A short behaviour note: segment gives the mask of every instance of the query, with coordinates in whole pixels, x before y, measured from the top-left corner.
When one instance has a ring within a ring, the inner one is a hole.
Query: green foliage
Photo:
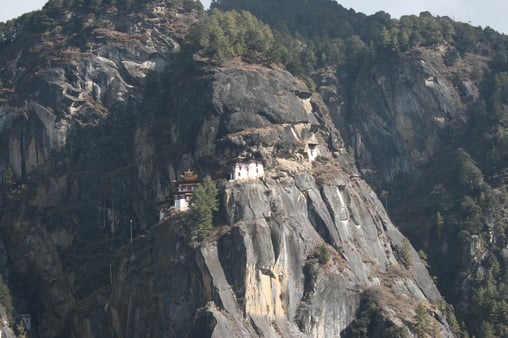
[[[213,230],[213,212],[218,210],[217,193],[217,189],[214,182],[211,180],[210,176],[206,176],[204,180],[193,193],[190,203],[190,219],[189,234],[201,241],[209,237]]]
[[[347,149],[347,153],[350,159],[354,161],[355,161],[355,153],[354,148],[350,145],[348,145]]]
[[[459,149],[457,154],[458,172],[458,181],[467,194],[468,193],[479,191],[483,188],[484,184],[483,174],[469,154],[463,149]]]
[[[409,333],[406,327],[391,326],[384,330],[383,335],[384,338],[409,338]]]
[[[443,307],[441,310],[445,315],[450,328],[453,334],[457,337],[461,336],[462,334],[462,330],[456,318],[453,306],[443,301]]]
[[[280,0],[276,1],[264,0],[214,0],[211,7],[223,10],[247,10],[284,35],[284,39],[277,39],[278,43],[288,47],[288,37],[298,40],[301,45],[308,46],[310,50],[289,49],[290,54],[299,58],[298,62],[308,72],[309,66],[348,65],[349,71],[352,64],[360,65],[370,62],[364,56],[369,55],[384,58],[387,53],[395,53],[419,46],[434,47],[445,45],[449,48],[445,58],[448,65],[452,65],[464,53],[477,51],[481,48],[481,43],[490,44],[498,50],[504,50],[508,38],[488,28],[482,30],[467,24],[455,22],[448,17],[434,17],[428,12],[423,12],[418,16],[413,15],[400,17],[400,20],[392,19],[386,12],[378,12],[370,16],[355,13],[330,0]],[[346,51],[352,43],[347,41],[356,35],[364,47],[362,55],[359,59],[359,54]],[[499,54],[500,65],[506,58],[506,50]]]
[[[275,41],[273,34],[269,26],[261,22],[248,12],[244,11],[237,12],[237,11],[222,12],[215,9],[207,16],[196,25],[192,29],[186,41],[187,47],[193,52],[197,52],[204,56],[209,57],[218,64],[224,63],[226,59],[234,57],[243,57],[253,62],[266,61],[270,61],[271,57],[274,53]]]
[[[417,337],[420,338],[424,338],[429,331],[430,329],[430,321],[429,317],[427,313],[427,309],[423,303],[419,303],[416,307],[415,309],[414,324],[414,331]]]
[[[427,254],[422,250],[419,250],[418,253],[420,259],[424,265],[424,266],[428,268],[429,267]]]
[[[457,312],[466,324],[467,331],[476,337],[503,336],[508,332],[508,325],[505,324],[508,319],[508,295],[505,282],[502,277],[506,275],[506,264],[501,264],[498,246],[502,243],[494,241],[488,244],[491,235],[485,224],[491,210],[502,209],[508,200],[502,197],[502,190],[494,194],[490,185],[486,183],[480,166],[484,161],[475,161],[472,155],[464,149],[459,149],[454,161],[449,164],[452,169],[446,179],[447,185],[441,184],[434,186],[428,197],[428,204],[436,217],[435,223],[440,224],[439,229],[440,236],[449,246],[448,252],[469,252],[472,235],[479,235],[483,250],[490,248],[485,256],[476,256],[476,259],[464,259],[464,254],[454,255],[448,255],[445,263],[439,263],[446,273],[440,273],[440,279],[447,287],[441,289],[448,294],[455,295],[454,302],[470,305],[459,307]],[[457,295],[455,285],[452,281],[460,280],[466,278],[471,278],[475,281],[469,287],[470,296]],[[478,114],[475,118],[481,123],[477,126],[483,132],[478,132],[479,138],[486,136],[485,130],[492,130],[493,120],[488,121]],[[455,317],[452,312],[447,314],[448,320],[454,332],[459,336],[461,329]],[[502,220],[496,229],[496,233],[506,233],[506,223]],[[472,275],[478,265],[483,266],[483,272]],[[484,104],[480,110],[485,114],[487,109]],[[501,199],[493,197],[501,194]],[[489,142],[496,139],[489,137]]]
[[[380,322],[382,322],[382,319],[380,309],[378,305],[375,301],[368,299],[362,299],[357,315],[355,317],[356,319],[351,323],[350,328],[350,333],[349,337],[354,338],[367,338],[371,336],[374,327]]]
[[[459,211],[460,217],[462,224],[462,229],[466,230],[473,234],[477,234],[481,229],[482,217],[482,209],[471,197],[466,195],[460,204]]]
[[[363,338],[374,337],[397,338],[405,338],[409,337],[409,333],[406,327],[399,327],[395,326],[383,316],[383,312],[377,301],[375,299],[376,290],[368,290],[361,295],[360,305],[356,314],[355,319],[348,327],[345,331],[343,336],[349,338]]]
[[[408,239],[404,238],[402,241],[402,245],[400,246],[396,246],[395,249],[395,253],[396,253],[399,260],[408,268],[412,266],[413,266],[413,260],[411,252],[411,245]]]
[[[9,322],[13,323],[13,318],[12,316],[14,308],[12,303],[12,299],[9,288],[8,287],[5,283],[1,275],[0,276],[0,303],[4,308],[6,312]]]
[[[327,264],[330,258],[330,254],[328,246],[326,244],[322,244],[319,248],[319,260],[320,264]]]
[[[486,270],[484,274],[477,276],[471,301],[471,307],[468,312],[469,319],[467,324],[469,329],[479,337],[504,337],[508,332],[508,285],[506,279],[506,265],[502,266],[495,255],[489,255],[483,263]]]

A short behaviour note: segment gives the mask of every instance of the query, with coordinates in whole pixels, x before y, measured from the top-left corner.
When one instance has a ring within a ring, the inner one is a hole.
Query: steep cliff
[[[422,262],[391,222],[375,193],[359,176],[321,96],[310,93],[304,83],[279,66],[248,65],[237,59],[220,68],[178,52],[184,35],[202,12],[185,2],[160,5],[146,1],[135,12],[120,8],[88,15],[62,10],[50,15],[57,22],[43,35],[29,29],[30,18],[1,48],[0,138],[3,193],[1,201],[0,231],[7,258],[6,264],[18,312],[31,313],[35,334],[42,337],[147,337],[214,336],[323,337],[345,335],[352,330],[362,301],[367,298],[379,305],[379,337],[385,329],[403,327],[414,330],[416,305],[425,304],[428,319],[442,337],[452,336],[439,307],[440,295]],[[172,182],[187,168],[216,177],[221,197],[213,236],[199,244],[186,235],[188,220],[185,213],[158,222],[158,203],[173,192]],[[230,182],[229,174],[235,159],[254,156],[264,164],[264,177]],[[308,156],[311,144],[321,154],[312,162]]]

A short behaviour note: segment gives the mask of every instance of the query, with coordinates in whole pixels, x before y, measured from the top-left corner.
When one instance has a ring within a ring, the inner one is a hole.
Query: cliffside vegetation
[[[212,10],[212,12],[198,23],[194,27],[187,38],[186,43],[192,51],[211,58],[215,62],[220,64],[225,62],[227,58],[240,57],[248,59],[253,63],[258,62],[267,62],[275,52],[275,41],[272,30],[265,24],[256,19],[253,15],[245,11],[235,11],[223,12],[216,10]]]
[[[209,176],[206,176],[202,183],[199,185],[193,193],[190,203],[190,215],[189,234],[193,237],[195,237],[201,241],[209,237],[213,230],[213,212],[218,211],[217,190],[215,184]]]
[[[416,47],[436,47],[443,44],[448,46],[446,57],[447,62],[452,63],[469,51],[478,53],[486,46],[494,51],[496,64],[500,67],[506,62],[506,37],[489,28],[482,29],[464,23],[456,22],[448,17],[434,17],[428,12],[423,12],[418,16],[414,15],[404,16],[399,20],[391,18],[389,14],[381,11],[371,16],[345,9],[339,4],[330,0],[304,1],[289,1],[218,0],[212,3],[212,7],[224,10],[247,10],[285,36],[297,39],[301,42],[296,44],[299,60],[306,70],[329,65],[361,66],[364,62],[374,62],[376,56],[381,57],[399,52],[404,52]]]

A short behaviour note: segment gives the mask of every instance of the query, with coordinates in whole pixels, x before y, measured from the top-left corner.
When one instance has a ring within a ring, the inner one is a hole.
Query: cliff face
[[[194,63],[191,69],[183,70],[174,62],[182,36],[197,16],[196,11],[147,5],[142,12],[109,19],[109,24],[70,18],[61,30],[54,30],[28,47],[19,39],[2,49],[0,124],[4,193],[1,201],[0,232],[6,250],[9,281],[16,296],[18,310],[32,315],[36,333],[42,337],[147,337],[214,336],[325,337],[345,334],[356,316],[361,301],[366,292],[380,305],[386,326],[412,326],[415,305],[425,301],[441,336],[451,336],[446,322],[435,305],[441,297],[413,248],[405,248],[413,263],[410,267],[401,262],[402,235],[392,224],[372,189],[357,174],[320,95],[311,95],[303,83],[284,70],[235,62],[224,68]],[[185,215],[158,222],[158,202],[173,191],[171,182],[188,166],[200,173],[226,178],[233,160],[244,155],[255,155],[264,162],[265,177],[246,181],[216,180],[221,194],[221,210],[213,237],[198,246],[181,231],[186,225]],[[317,141],[320,156],[312,163],[307,156],[310,140]],[[318,262],[322,247],[331,254],[329,262]],[[16,182],[5,180],[11,170]],[[73,25],[83,29],[78,35]]]
[[[393,54],[383,62],[376,62],[350,77],[324,69],[316,74],[320,89],[334,122],[355,155],[357,165],[364,178],[379,192],[385,190],[391,205],[391,215],[404,230],[420,242],[421,247],[433,252],[431,262],[435,267],[434,273],[444,277],[460,265],[470,266],[469,244],[455,247],[451,238],[456,235],[439,235],[434,231],[436,209],[428,208],[432,201],[432,188],[444,184],[450,191],[454,189],[457,174],[456,153],[458,148],[465,148],[486,162],[484,154],[489,152],[488,147],[497,147],[490,140],[496,139],[491,130],[482,127],[482,123],[477,114],[479,102],[488,101],[488,81],[495,71],[489,51],[482,55],[468,53],[452,65],[447,65],[445,60],[448,46],[443,45],[433,48],[417,48],[405,53]],[[485,179],[496,191],[504,185],[498,178],[504,170],[501,165],[490,165],[477,160],[477,164],[485,169]],[[501,222],[491,209],[504,210],[502,203],[489,202],[483,207],[485,215],[484,225]],[[443,263],[441,257],[452,253],[461,257]],[[450,219],[450,223],[462,224],[466,222],[458,215],[456,219]],[[457,287],[448,285],[449,290]]]
[[[377,62],[362,70],[352,79],[323,70],[316,77],[336,125],[354,149],[359,168],[372,182],[379,186],[392,184],[395,179],[411,175],[416,180],[421,168],[430,162],[443,142],[462,133],[468,119],[470,106],[479,96],[479,84],[471,74],[476,70],[485,68],[487,59],[470,54],[453,67],[446,66],[443,59],[446,49],[418,48],[404,54],[391,55],[383,62]],[[344,84],[352,82],[350,86]]]

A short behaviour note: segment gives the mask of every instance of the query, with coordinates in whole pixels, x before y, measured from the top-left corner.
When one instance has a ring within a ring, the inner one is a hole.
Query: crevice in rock
[[[221,237],[218,242],[218,250],[219,260],[223,268],[227,282],[231,285],[239,303],[243,304],[245,300],[245,280],[247,261],[247,253],[239,227],[234,227],[231,232]]]
[[[330,233],[328,228],[325,222],[321,217],[315,208],[313,203],[312,202],[308,197],[307,200],[306,198],[307,202],[308,213],[309,219],[311,223],[316,230],[327,243],[332,244],[332,241]]]

